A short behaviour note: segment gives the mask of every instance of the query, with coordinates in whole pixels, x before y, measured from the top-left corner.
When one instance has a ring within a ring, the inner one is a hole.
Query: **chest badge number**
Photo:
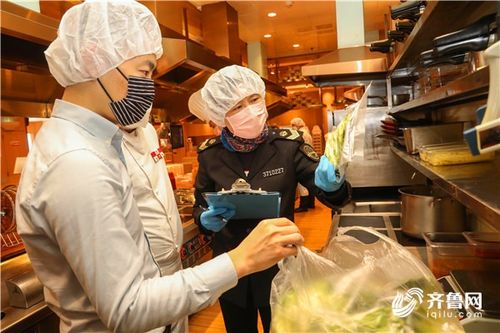
[[[264,178],[279,175],[284,173],[284,168],[279,168],[271,170],[263,171],[263,173],[262,173]]]
[[[161,160],[164,156],[164,154],[159,148],[155,151],[151,152],[151,155],[155,163],[156,163]]]

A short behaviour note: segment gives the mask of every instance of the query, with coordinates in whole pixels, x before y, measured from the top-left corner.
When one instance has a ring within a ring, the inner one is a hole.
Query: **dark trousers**
[[[271,320],[271,310],[270,306],[256,307],[256,306],[247,304],[247,307],[241,307],[220,298],[219,300],[227,333],[258,333],[257,324],[258,314],[260,314],[261,319],[264,331],[264,333],[269,333]]]

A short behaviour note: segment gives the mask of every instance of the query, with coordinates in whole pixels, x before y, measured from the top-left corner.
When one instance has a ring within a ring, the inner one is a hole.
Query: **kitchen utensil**
[[[393,20],[400,19],[404,19],[417,20],[424,10],[425,9],[426,1],[417,0],[411,1],[411,0],[403,3],[397,6],[391,7],[391,17]]]
[[[370,107],[386,106],[387,104],[387,100],[385,96],[368,96],[367,106]]]
[[[448,275],[451,270],[456,269],[475,269],[478,261],[474,256],[470,247],[462,233],[451,233],[435,232],[429,233],[423,233],[423,237],[426,242],[426,249],[429,267],[433,273],[437,278]]]
[[[403,42],[404,41],[406,37],[406,33],[401,31],[395,30],[389,30],[387,34],[388,39],[399,42]]]
[[[410,99],[410,94],[394,94],[393,96],[392,94],[393,104],[395,106],[400,105],[405,103],[409,101]]]
[[[33,271],[29,271],[16,276],[5,281],[8,290],[9,296],[9,304],[14,307],[24,308],[28,308],[39,302],[43,300],[43,286],[38,279]]]
[[[496,20],[496,14],[491,14],[483,17],[469,26],[454,32],[434,38],[433,42],[434,46],[434,53],[438,56],[442,56],[472,51],[480,51],[485,49],[496,41],[497,32]]]
[[[484,50],[488,47],[494,44],[496,40],[496,33],[489,34],[491,35],[480,36],[468,39],[462,40],[452,43],[434,47],[434,52],[437,56],[441,57],[449,55],[454,54],[462,53],[472,51],[479,51]]]
[[[500,259],[500,232],[465,232],[464,235],[469,243],[473,248],[475,255],[479,257],[491,258],[495,258]]]
[[[396,123],[394,122],[390,122],[385,120],[381,120],[381,123],[385,126],[391,128],[396,128],[398,127]]]
[[[424,67],[429,67],[442,64],[461,64],[468,61],[470,58],[468,53],[464,53],[454,54],[448,56],[444,56],[440,57],[436,55],[433,49],[422,52],[420,55],[420,64]]]
[[[389,39],[385,39],[385,40],[376,41],[371,43],[370,48],[370,52],[375,52],[388,53],[392,51],[393,49],[394,42],[393,41]]]
[[[461,232],[465,230],[465,207],[447,195],[442,191],[434,187],[422,186],[413,186],[399,189],[402,201],[402,207],[401,226],[403,233],[416,238],[422,238],[422,233],[427,232]]]
[[[405,141],[405,145],[409,154],[416,154],[421,146],[440,143],[452,142],[462,139],[463,123],[452,123],[449,124],[403,128],[403,134]]]
[[[443,35],[437,37],[433,39],[433,43],[435,47],[440,47],[451,44],[463,41],[472,39],[477,37],[490,35],[490,33],[496,29],[496,25],[495,21],[496,17],[496,14],[491,14],[483,17],[474,23],[462,29]]]
[[[403,32],[407,34],[410,34],[413,29],[415,25],[415,23],[414,22],[407,20],[409,21],[397,21],[395,25],[396,25],[396,30],[399,31]]]

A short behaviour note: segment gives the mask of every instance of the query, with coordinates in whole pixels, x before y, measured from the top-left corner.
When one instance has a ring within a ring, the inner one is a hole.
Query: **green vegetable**
[[[348,113],[343,119],[334,131],[327,134],[325,149],[325,155],[332,165],[339,167],[341,158],[343,145],[344,145],[345,133],[347,125],[351,118],[351,113]]]
[[[425,302],[416,307],[408,317],[402,318],[395,316],[392,312],[392,299],[383,296],[388,292],[374,286],[364,286],[359,294],[355,295],[341,288],[336,288],[335,282],[325,278],[312,281],[305,281],[300,287],[290,288],[282,293],[273,307],[272,332],[277,333],[313,332],[366,333],[370,332],[377,333],[381,332],[385,333],[400,332],[404,333],[463,332],[463,330],[458,322],[447,318],[435,319],[427,317],[427,306]],[[425,295],[434,291],[443,291],[436,282],[423,279],[410,280],[399,288],[402,292],[412,287],[417,287],[423,290]],[[395,295],[397,290],[393,290]]]

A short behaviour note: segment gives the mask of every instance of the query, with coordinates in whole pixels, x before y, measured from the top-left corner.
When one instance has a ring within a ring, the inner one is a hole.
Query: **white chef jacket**
[[[160,268],[162,276],[170,275],[182,269],[182,265],[179,250],[182,245],[183,230],[174,194],[163,157],[159,152],[159,141],[154,127],[149,122],[145,128],[140,127],[131,132],[123,131],[123,141],[122,146],[129,175],[132,181],[134,197],[138,206],[140,217],[154,257]],[[188,332],[187,316],[172,325],[172,332]]]
[[[123,132],[123,141],[122,146],[128,171],[133,184],[134,196],[138,206],[141,219],[155,259],[160,267],[162,275],[168,275],[180,269],[180,259],[179,250],[182,244],[183,233],[181,220],[178,211],[174,194],[164,159],[157,154],[159,147],[157,135],[153,126],[149,122],[146,128],[139,127],[131,133]]]
[[[154,332],[162,332],[164,326],[212,303],[226,290],[235,286],[237,281],[236,271],[229,256],[225,254],[199,266],[180,271],[170,276],[161,277],[157,266],[152,257],[132,192],[132,185],[125,166],[121,146],[122,134],[115,125],[93,112],[62,100],[56,100],[51,118],[41,128],[26,161],[17,193],[16,210],[17,226],[36,274],[44,286],[44,296],[48,305],[61,319],[60,332],[143,332],[157,328]]]

